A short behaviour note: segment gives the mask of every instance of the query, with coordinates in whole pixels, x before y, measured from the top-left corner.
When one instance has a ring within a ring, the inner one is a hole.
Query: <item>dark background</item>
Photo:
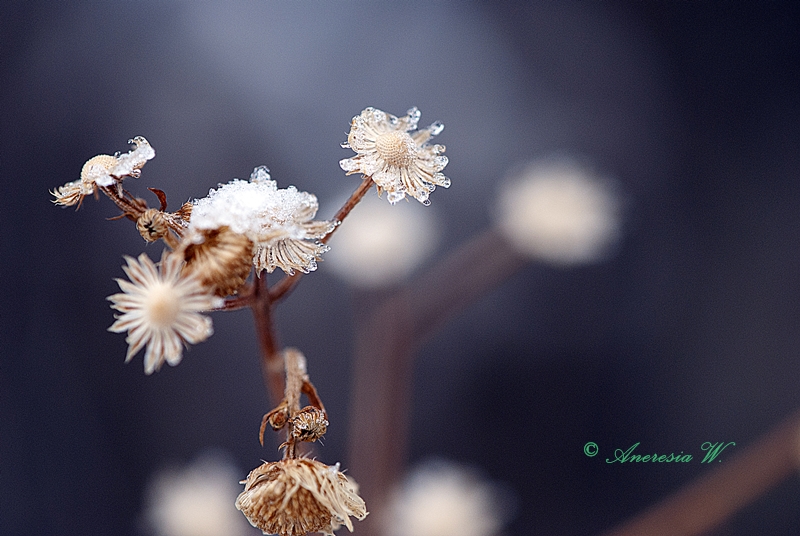
[[[48,190],[78,178],[83,161],[99,153],[127,150],[126,139],[143,134],[158,152],[130,188],[146,198],[148,185],[166,190],[172,208],[264,163],[278,182],[317,194],[325,218],[358,182],[337,167],[350,118],[369,105],[400,115],[413,104],[422,110],[422,124],[443,120],[452,188],[431,195],[445,241],[435,259],[491,224],[492,205],[508,169],[524,161],[557,153],[575,154],[618,181],[626,195],[625,236],[616,256],[605,263],[566,270],[533,263],[454,318],[420,351],[415,374],[411,461],[440,456],[479,468],[514,491],[520,507],[506,534],[590,535],[617,524],[707,471],[701,464],[607,465],[600,458],[639,441],[651,451],[699,453],[704,441],[734,441],[742,449],[800,405],[800,191],[798,187],[800,136],[798,4],[787,2],[714,3],[702,2],[236,2],[4,2],[0,8],[0,286],[0,534],[139,535],[142,494],[150,475],[166,465],[187,463],[209,448],[225,451],[244,474],[272,453],[256,442],[258,424],[267,407],[250,313],[214,314],[216,335],[187,352],[182,363],[146,378],[139,356],[125,366],[125,337],[105,331],[114,319],[104,297],[115,292],[123,254],[158,256],[159,246],[146,247],[129,223],[104,221],[116,212],[107,200],[88,200],[79,212],[52,206]],[[345,465],[354,290],[325,271],[324,262],[277,311],[281,341],[302,348],[333,421],[319,458]],[[800,480],[793,476],[722,526],[715,534],[800,534]],[[596,459],[582,454],[587,440],[601,446]]]

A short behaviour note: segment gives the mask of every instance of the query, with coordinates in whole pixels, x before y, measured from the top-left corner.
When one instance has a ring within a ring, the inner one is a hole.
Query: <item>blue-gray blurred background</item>
[[[158,154],[127,187],[156,204],[146,186],[164,189],[172,207],[266,164],[281,188],[291,184],[318,195],[322,218],[359,183],[338,168],[350,119],[368,105],[400,115],[418,105],[424,124],[443,120],[452,188],[431,195],[444,245],[419,271],[491,224],[492,206],[508,170],[535,157],[572,154],[617,180],[626,198],[625,236],[614,258],[600,264],[566,270],[533,263],[449,321],[420,351],[415,371],[411,461],[440,456],[475,467],[513,491],[518,507],[506,535],[572,535],[597,533],[628,518],[708,470],[703,464],[607,465],[600,459],[637,441],[657,452],[697,452],[704,441],[734,441],[742,449],[800,405],[800,112],[798,4],[789,2],[342,2],[238,0],[223,2],[65,2],[5,1],[0,8],[0,322],[0,535],[140,535],[143,492],[152,473],[168,465],[187,463],[209,448],[225,452],[242,474],[278,453],[258,446],[257,428],[268,405],[259,367],[257,344],[248,310],[214,316],[216,335],[187,352],[182,363],[146,378],[139,356],[125,366],[125,337],[105,331],[114,319],[104,297],[115,292],[123,254],[159,256],[160,246],[146,246],[128,221],[105,221],[116,213],[109,201],[88,199],[80,211],[53,207],[47,190],[78,178],[83,162],[96,154],[126,150],[129,137],[145,135]],[[319,459],[346,464],[347,418],[355,291],[326,271],[324,262],[277,311],[280,340],[303,350],[332,422]],[[792,476],[714,534],[800,534],[800,478]],[[599,444],[600,456],[588,459],[582,451],[587,440]]]

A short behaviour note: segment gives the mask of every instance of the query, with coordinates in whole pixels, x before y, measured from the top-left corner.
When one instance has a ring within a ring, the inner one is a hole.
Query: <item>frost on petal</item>
[[[569,159],[535,162],[523,168],[502,190],[498,202],[497,214],[498,224],[506,239],[523,254],[562,265],[590,263],[602,259],[618,241],[621,233],[620,201],[609,181],[594,176],[588,169]]]
[[[111,174],[118,178],[126,176],[138,176],[140,170],[148,160],[154,158],[155,152],[147,140],[141,136],[137,136],[128,142],[134,145],[134,149],[125,154],[119,155],[115,166]]]

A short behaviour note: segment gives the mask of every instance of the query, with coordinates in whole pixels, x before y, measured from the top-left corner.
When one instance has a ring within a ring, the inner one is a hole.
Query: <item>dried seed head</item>
[[[327,430],[328,423],[325,412],[313,406],[306,406],[299,411],[291,420],[292,428],[292,436],[301,441],[314,442],[325,434]]]
[[[260,529],[266,534],[277,534],[283,536],[301,536],[311,532],[320,532],[330,535],[343,524],[352,532],[353,526],[349,516],[353,516],[360,520],[367,516],[364,500],[359,497],[355,486],[339,469],[339,465],[327,466],[317,461],[304,458],[294,458],[264,464],[250,472],[245,483],[245,489],[236,500],[236,506],[248,519],[252,525]]]
[[[167,220],[163,212],[154,208],[150,208],[143,212],[138,218],[136,223],[137,229],[146,242],[153,242],[165,236],[169,233],[169,228]]]
[[[198,230],[191,238],[184,241],[181,251],[187,264],[185,269],[197,274],[202,283],[213,290],[214,294],[218,296],[226,296],[235,293],[243,285],[251,270],[253,253],[253,244],[245,235],[231,231],[226,225],[216,229]]]

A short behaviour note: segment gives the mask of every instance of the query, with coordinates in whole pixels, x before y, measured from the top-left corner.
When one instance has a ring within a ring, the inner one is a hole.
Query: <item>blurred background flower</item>
[[[253,528],[233,505],[242,488],[238,481],[244,478],[244,474],[237,470],[219,453],[205,452],[184,467],[163,469],[152,476],[147,488],[143,515],[145,524],[158,536],[254,536],[262,532]]]

